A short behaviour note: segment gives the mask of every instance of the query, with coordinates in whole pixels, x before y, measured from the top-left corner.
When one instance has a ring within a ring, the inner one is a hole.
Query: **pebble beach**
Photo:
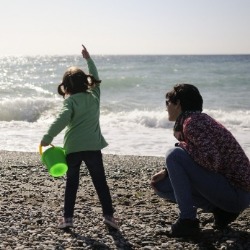
[[[87,170],[83,164],[81,168],[81,176],[75,210],[74,228],[67,230],[57,229],[57,220],[62,214],[65,178],[54,178],[49,175],[46,169],[42,164],[38,153],[22,152],[0,151],[0,162],[1,166],[0,177],[0,250],[7,250],[36,249],[40,250],[103,249],[142,249],[146,250],[157,249],[205,249],[225,249],[245,250],[250,249],[250,208],[244,211],[231,226],[223,231],[213,230],[213,215],[199,210],[198,214],[201,224],[202,232],[200,236],[192,239],[182,238],[170,238],[167,233],[170,226],[177,219],[178,213],[177,205],[163,200],[155,195],[149,184],[151,176],[164,166],[164,158],[147,156],[131,156],[104,154],[103,158],[108,182],[113,200],[113,204],[116,211],[115,216],[119,219],[120,227],[119,231],[108,228],[102,221],[101,207]]]

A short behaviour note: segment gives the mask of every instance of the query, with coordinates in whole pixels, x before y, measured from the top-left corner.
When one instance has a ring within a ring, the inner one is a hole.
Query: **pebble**
[[[224,250],[228,249],[243,250],[250,250],[250,231],[249,227],[250,209],[245,210],[235,222],[231,224],[231,229],[221,232],[212,228],[212,215],[198,210],[198,215],[201,221],[202,234],[199,239],[194,240],[179,238],[168,238],[167,230],[171,224],[175,222],[178,216],[178,208],[175,204],[166,202],[155,195],[150,187],[149,182],[152,175],[164,166],[165,158],[158,157],[103,155],[107,179],[113,199],[113,204],[116,211],[115,216],[119,218],[120,224],[120,231],[111,230],[102,223],[102,211],[86,167],[82,165],[81,172],[80,186],[78,191],[75,212],[75,227],[67,232],[57,229],[57,219],[62,214],[65,178],[52,179],[40,161],[40,157],[38,153],[0,151],[0,157],[1,171],[0,175],[1,181],[0,200],[1,204],[0,215],[0,249],[7,250],[30,250],[34,249],[41,250],[63,250],[83,249],[156,250],[160,249],[175,250],[187,249],[194,250],[206,250],[208,245],[211,249]]]

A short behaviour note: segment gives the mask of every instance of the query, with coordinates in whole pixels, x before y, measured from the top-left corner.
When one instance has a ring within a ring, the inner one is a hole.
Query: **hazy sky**
[[[232,54],[245,53],[250,54],[250,0],[70,0],[0,0],[0,56],[13,55],[78,54],[82,42],[94,54]]]

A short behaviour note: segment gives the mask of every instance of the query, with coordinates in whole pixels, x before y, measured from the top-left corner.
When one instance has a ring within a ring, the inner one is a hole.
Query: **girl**
[[[70,67],[64,74],[62,83],[58,87],[58,93],[65,98],[62,110],[57,117],[41,140],[41,146],[47,146],[52,142],[53,138],[59,134],[67,126],[64,138],[64,148],[66,152],[66,158],[68,167],[64,205],[64,214],[59,223],[58,227],[62,229],[69,227],[73,227],[73,219],[76,196],[79,184],[79,178],[80,166],[83,160],[88,169],[101,204],[104,218],[104,223],[118,230],[118,225],[113,216],[114,211],[112,205],[111,195],[106,180],[102,157],[101,149],[108,145],[102,135],[99,122],[100,112],[100,81],[98,75],[97,69],[86,48],[83,45],[82,56],[87,62],[90,75],[86,74],[80,69],[76,67]]]

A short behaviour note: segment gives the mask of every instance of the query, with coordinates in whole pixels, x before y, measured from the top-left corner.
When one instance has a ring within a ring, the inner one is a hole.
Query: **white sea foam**
[[[134,155],[147,155],[164,156],[166,151],[175,144],[176,140],[173,135],[173,122],[168,122],[166,111],[146,111],[132,110],[134,111],[102,114],[100,118],[102,133],[110,145],[102,151],[105,153],[125,154]],[[37,151],[41,139],[47,129],[54,119],[56,114],[56,110],[45,112],[41,109],[38,113],[42,113],[41,117],[34,122],[20,121],[0,122],[0,131],[1,139],[0,150]],[[250,146],[249,137],[250,129],[248,124],[250,120],[249,115],[249,111],[230,112],[209,110],[205,110],[205,112],[217,119],[230,129],[245,151],[250,157]],[[52,141],[56,145],[62,145],[64,132],[62,132]]]
[[[142,111],[134,110],[130,112],[111,113],[101,117],[102,130],[110,145],[104,152],[126,154],[131,154],[164,156],[167,149],[171,147],[175,144],[176,140],[173,135],[173,122],[169,122],[167,119],[167,115],[166,111]],[[248,155],[250,156],[250,143],[249,139],[250,129],[250,118],[249,111],[231,111],[231,112],[212,110],[204,110],[204,112],[210,115],[229,129],[239,142]]]

